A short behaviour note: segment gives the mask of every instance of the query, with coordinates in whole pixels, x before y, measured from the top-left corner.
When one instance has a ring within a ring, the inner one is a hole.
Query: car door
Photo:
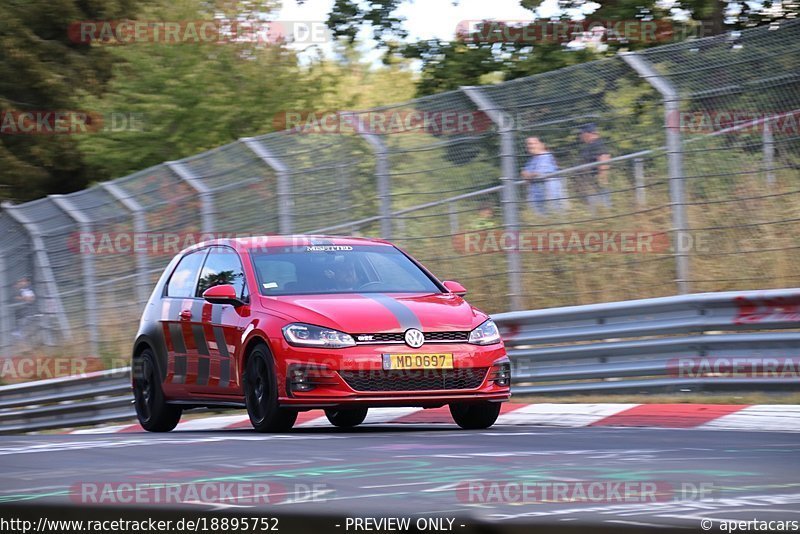
[[[239,353],[243,326],[249,314],[249,304],[237,308],[228,304],[213,304],[204,301],[200,318],[201,322],[200,327],[205,339],[201,347],[207,351],[207,355],[199,354],[198,381],[191,387],[192,391],[213,395],[226,395],[239,393],[241,372],[235,355]],[[212,287],[225,284],[234,286],[238,298],[244,302],[249,301],[241,259],[235,250],[226,246],[215,246],[210,249],[198,279],[196,295],[202,297],[203,292]]]
[[[189,252],[179,261],[171,275],[162,298],[161,323],[166,343],[167,363],[167,371],[164,383],[164,391],[168,396],[179,395],[187,391],[187,384],[194,380],[192,370],[196,376],[197,349],[192,330],[192,319],[195,313],[198,322],[202,311],[201,302],[195,295],[198,277],[207,253],[207,249]]]

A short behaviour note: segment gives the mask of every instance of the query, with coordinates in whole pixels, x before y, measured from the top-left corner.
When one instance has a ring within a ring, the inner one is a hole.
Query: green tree
[[[488,22],[472,34],[456,36],[451,40],[434,40],[398,45],[396,40],[405,36],[403,21],[394,14],[399,5],[408,0],[387,0],[365,3],[349,0],[336,0],[327,23],[335,35],[351,44],[361,28],[371,28],[373,36],[383,45],[387,55],[398,54],[422,61],[422,71],[418,85],[418,96],[426,95],[454,89],[463,85],[473,85],[486,80],[507,80],[558,69],[597,58],[604,52],[590,49],[567,50],[558,42],[516,42],[502,37],[507,28],[500,22]],[[672,33],[666,37],[673,41],[697,36],[707,36],[797,16],[800,11],[796,3],[779,4],[774,2],[755,3],[715,0],[678,0],[669,7],[654,0],[613,0],[609,1],[565,0],[559,2],[561,21],[579,17],[587,4],[598,3],[599,7],[588,18],[603,21],[659,20],[668,23]],[[618,48],[636,49],[663,44],[664,34],[656,40],[608,40],[608,53],[615,53]],[[520,5],[530,10],[533,19],[543,0],[520,0]]]
[[[13,120],[19,112],[80,111],[81,94],[101,95],[107,88],[115,59],[109,51],[70,40],[69,25],[77,21],[121,18],[134,15],[139,0],[106,0],[101,2],[77,0],[6,0],[0,4],[0,111],[4,120]],[[92,173],[75,138],[67,135],[34,135],[12,134],[13,128],[0,135],[0,182],[4,187],[0,191],[3,197],[21,201],[39,197],[48,193],[65,193],[84,188]]]

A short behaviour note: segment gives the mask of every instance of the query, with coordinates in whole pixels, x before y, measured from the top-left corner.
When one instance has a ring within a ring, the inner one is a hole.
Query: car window
[[[226,247],[214,247],[210,251],[200,274],[195,295],[200,298],[204,291],[214,286],[228,284],[234,286],[236,293],[239,298],[243,299],[244,295],[244,275],[242,265],[238,255],[233,249]]]
[[[381,281],[389,281],[397,287],[407,287],[411,288],[418,287],[418,269],[409,269],[410,262],[404,256],[397,254],[370,254],[365,257],[371,264],[376,274],[376,280]]]
[[[207,251],[203,250],[190,253],[182,258],[171,275],[167,288],[167,296],[173,297],[186,298],[193,296],[198,273],[202,265]]]
[[[325,293],[399,292],[442,292],[435,282],[407,257],[394,247],[382,246],[332,246],[276,247],[251,255],[258,279],[260,292],[265,295],[283,295]]]

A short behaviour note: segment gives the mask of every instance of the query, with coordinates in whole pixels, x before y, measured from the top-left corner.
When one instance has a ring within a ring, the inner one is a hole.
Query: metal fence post
[[[647,60],[633,52],[621,53],[623,60],[655,89],[661,94],[664,105],[669,181],[670,199],[674,232],[673,244],[676,263],[677,293],[684,294],[690,291],[689,277],[690,273],[687,247],[688,239],[688,225],[685,207],[684,176],[683,171],[683,150],[681,137],[679,116],[681,99],[679,93],[670,81],[655,70]]]
[[[514,233],[518,232],[519,222],[516,182],[519,176],[517,165],[515,149],[515,134],[512,123],[502,111],[495,105],[476,87],[461,87],[461,89],[480,111],[486,114],[497,127],[500,136],[501,144],[500,158],[503,177],[502,201],[504,227],[506,232]],[[519,310],[523,308],[523,299],[521,277],[522,272],[519,251],[513,250],[506,251],[507,268],[511,310]]]
[[[132,213],[134,231],[135,235],[144,235],[147,231],[147,225],[145,217],[145,210],[137,201],[118,186],[112,182],[104,182],[101,185],[106,191]],[[148,250],[142,250],[138,247],[134,247],[136,258],[136,293],[138,301],[141,305],[145,304],[149,298],[150,288],[149,274],[148,270],[149,266]],[[131,242],[135,242],[134,238]]]
[[[44,315],[52,314],[56,316],[63,340],[71,340],[71,334],[70,327],[59,296],[57,286],[42,235],[38,225],[29,220],[17,207],[8,202],[3,202],[2,207],[6,213],[21,225],[29,233],[34,252],[34,268],[39,271],[39,281],[45,289],[43,300],[45,304],[43,310]]]
[[[92,356],[99,356],[99,326],[97,320],[97,303],[95,285],[97,283],[94,266],[94,255],[90,253],[82,253],[81,258],[86,319],[89,335],[89,346]],[[81,233],[88,234],[92,231],[92,221],[70,201],[67,197],[59,195],[50,195],[49,197],[58,208],[64,211],[66,215],[76,222]]]
[[[11,301],[8,294],[8,289],[9,285],[7,277],[6,264],[4,254],[0,252],[0,357],[5,356],[5,349],[11,345],[11,334],[12,328],[9,314],[11,309],[9,305]]]
[[[388,147],[378,135],[365,130],[362,123],[362,117],[355,114],[353,123],[357,132],[373,149],[376,161],[375,170],[377,182],[377,191],[379,200],[380,224],[381,237],[385,239],[392,239],[392,225],[393,221],[392,217],[391,194],[391,179]]]
[[[201,202],[201,232],[209,234],[213,232],[214,226],[214,209],[213,194],[211,190],[200,180],[184,165],[178,161],[169,161],[164,164],[177,176],[197,192]]]
[[[287,235],[293,233],[293,201],[291,197],[291,184],[289,170],[282,160],[273,155],[260,141],[254,138],[241,138],[240,141],[249,149],[253,152],[267,165],[274,170],[276,174],[277,190],[277,200],[279,216],[279,230],[281,234]]]
[[[450,230],[453,235],[458,234],[460,230],[459,219],[458,213],[456,212],[455,207],[453,202],[448,202],[447,205],[448,215],[450,226]]]
[[[763,143],[764,165],[766,173],[766,180],[769,186],[773,186],[775,182],[774,161],[775,147],[773,133],[771,124],[771,120],[768,119],[763,122]]]
[[[636,192],[636,201],[638,205],[642,206],[646,204],[645,174],[644,167],[644,160],[641,158],[635,158],[633,161]]]

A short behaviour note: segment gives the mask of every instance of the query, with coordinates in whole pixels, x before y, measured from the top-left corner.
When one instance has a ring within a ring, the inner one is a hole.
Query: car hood
[[[349,333],[402,332],[409,328],[418,328],[424,331],[468,331],[478,326],[489,317],[485,314],[474,308],[459,296],[452,294],[402,294],[362,293],[361,294],[307,295],[261,297],[265,307],[293,318],[297,321],[336,329]]]

